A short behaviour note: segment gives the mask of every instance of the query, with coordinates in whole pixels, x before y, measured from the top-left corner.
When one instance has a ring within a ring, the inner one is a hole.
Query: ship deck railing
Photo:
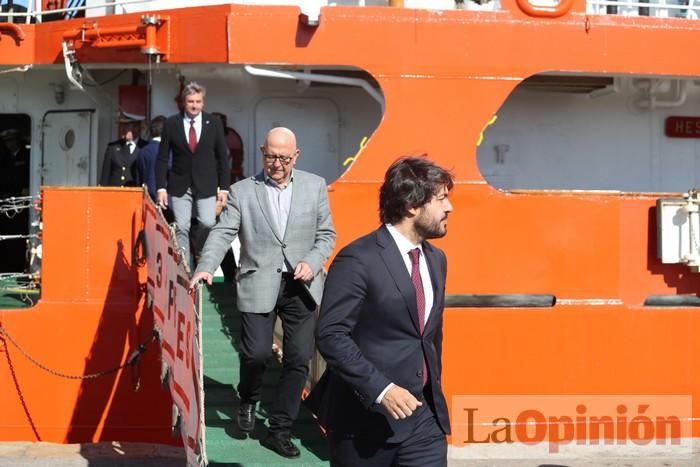
[[[113,1],[95,0],[56,0],[52,3],[56,8],[42,9],[43,0],[0,0],[0,22],[31,23],[60,19],[70,19],[78,17],[95,17],[190,7],[227,4],[260,5],[286,5],[299,6],[302,11],[319,11],[322,6],[389,6],[395,2],[391,0],[202,0],[195,2],[191,0],[117,0]],[[699,19],[700,13],[700,0],[587,0],[586,14],[598,15],[643,16],[665,18]],[[403,6],[407,8],[419,8],[435,10],[454,10],[495,11],[501,9],[501,2],[497,0],[403,0]],[[534,6],[557,6],[558,0],[530,0]]]
[[[254,5],[278,5],[299,6],[302,11],[319,11],[322,6],[389,6],[395,2],[388,0],[199,0],[195,2],[191,0],[118,0],[114,1],[94,0],[54,0],[56,8],[42,9],[42,0],[0,0],[0,22],[5,21],[20,23],[41,22],[47,20],[43,17],[55,19],[57,14],[62,14],[64,19],[72,19],[78,17],[96,17],[117,14],[124,14],[190,7],[229,4]],[[458,9],[484,11],[500,9],[500,0],[403,0],[403,6],[407,8],[419,8],[435,10],[453,10]]]

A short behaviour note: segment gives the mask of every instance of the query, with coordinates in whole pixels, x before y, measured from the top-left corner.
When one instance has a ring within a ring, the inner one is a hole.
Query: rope
[[[32,274],[24,273],[0,273],[0,294],[6,294],[19,295],[21,300],[30,306],[34,305],[40,293],[39,283],[40,281],[40,275],[37,273]]]
[[[26,359],[39,368],[55,376],[66,379],[77,380],[91,380],[111,374],[129,366],[134,366],[138,363],[141,356],[145,351],[156,336],[155,330],[151,335],[144,343],[140,344],[137,348],[129,357],[125,363],[113,368],[90,374],[80,375],[71,375],[52,369],[41,363],[25,351],[13,338],[5,328],[0,325],[0,337],[3,341],[8,340]]]
[[[23,239],[35,238],[39,238],[39,234],[15,234],[11,235],[0,235],[0,241],[8,240]]]
[[[35,436],[37,441],[42,441],[27,406],[18,382],[12,361],[10,357],[9,350],[6,340],[4,338],[0,338],[3,343],[8,364],[12,378],[14,383],[22,406],[31,428]]]
[[[20,282],[20,280],[24,279],[29,282],[36,281],[39,279],[38,274],[34,273],[9,272],[7,273],[0,273],[0,281],[11,281]]]
[[[9,218],[12,218],[16,215],[21,211],[31,208],[34,204],[34,199],[30,196],[23,196],[21,197],[13,197],[2,199],[0,199],[0,212]]]

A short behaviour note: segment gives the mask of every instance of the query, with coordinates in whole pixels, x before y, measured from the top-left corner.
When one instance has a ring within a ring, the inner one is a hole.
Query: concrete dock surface
[[[185,463],[185,454],[182,448],[158,444],[106,442],[91,444],[61,444],[41,442],[1,442],[0,447],[0,466],[5,467],[15,466],[22,467],[80,467],[84,466],[97,467],[183,467]]]

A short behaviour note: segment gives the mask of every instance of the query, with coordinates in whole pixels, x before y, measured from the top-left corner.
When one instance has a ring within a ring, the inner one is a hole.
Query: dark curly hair
[[[450,191],[454,184],[452,174],[446,170],[427,159],[427,154],[403,157],[393,163],[386,172],[384,181],[380,189],[379,204],[379,213],[381,222],[385,224],[396,224],[408,215],[408,209],[418,208],[428,203],[437,192],[444,186]]]

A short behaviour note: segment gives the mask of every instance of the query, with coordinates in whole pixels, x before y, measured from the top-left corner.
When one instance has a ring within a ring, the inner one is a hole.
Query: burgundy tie
[[[190,126],[188,138],[188,144],[191,151],[193,153],[195,152],[197,145],[197,138],[196,131],[194,127],[194,120],[190,120],[191,125]]]
[[[422,280],[420,272],[420,257],[421,251],[418,247],[408,252],[412,264],[411,279],[415,289],[416,295],[417,312],[420,331],[422,336],[425,326],[425,297]],[[427,384],[427,366],[424,359],[423,364],[423,384]]]

